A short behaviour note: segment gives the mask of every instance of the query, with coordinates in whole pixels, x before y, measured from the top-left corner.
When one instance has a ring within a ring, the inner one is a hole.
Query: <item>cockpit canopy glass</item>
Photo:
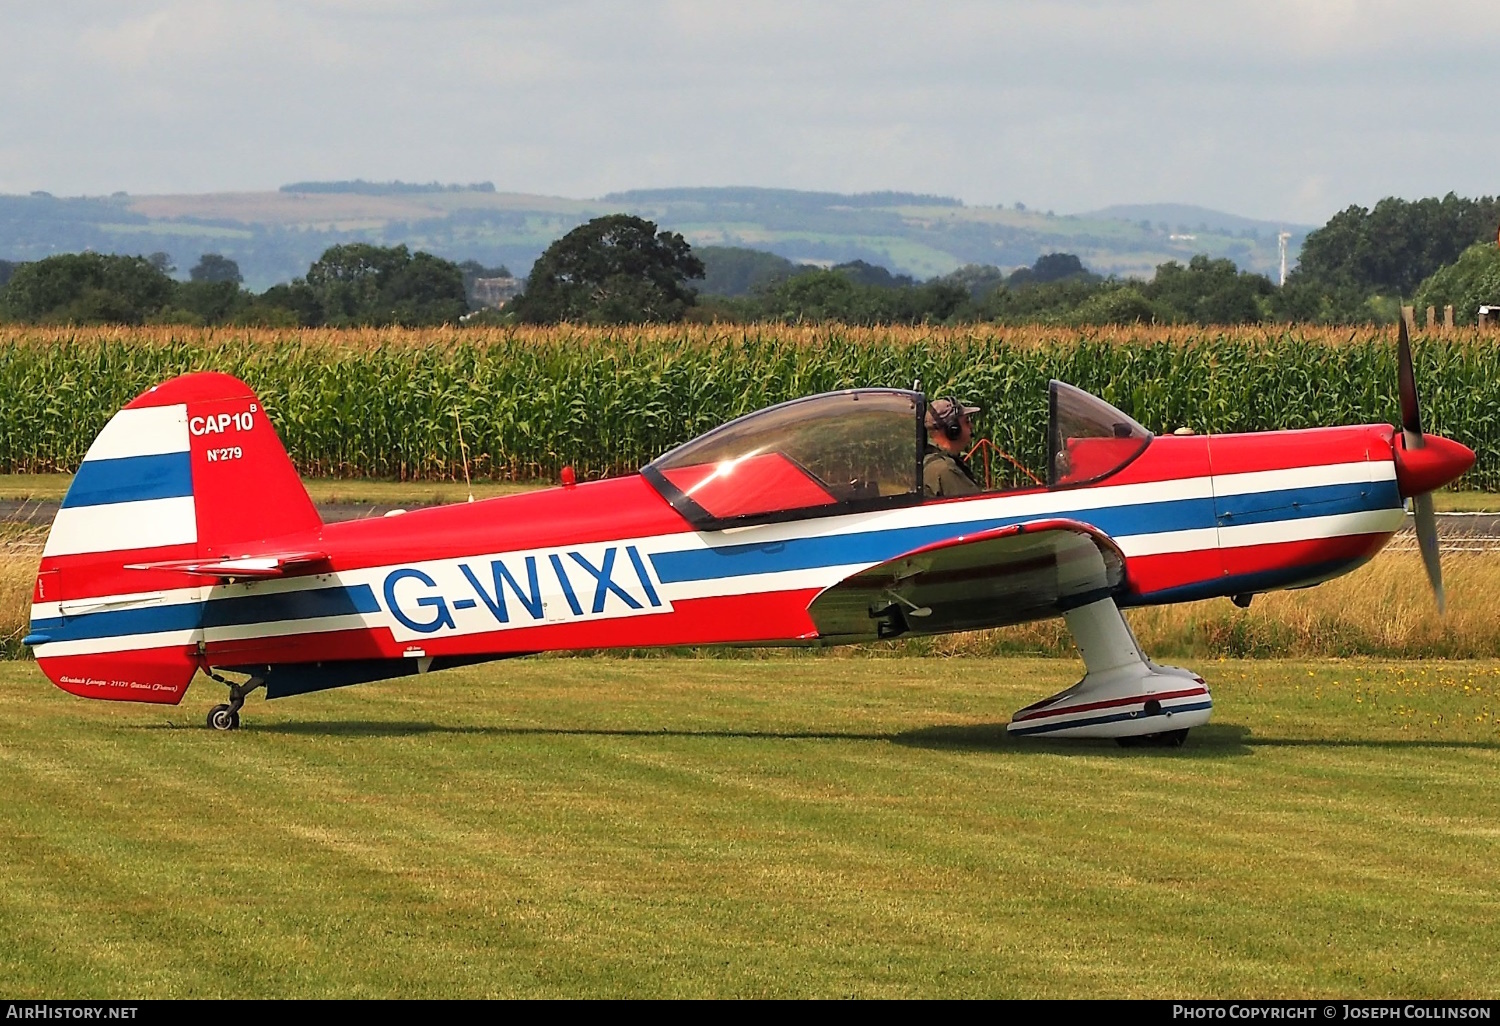
[[[1103,400],[1066,383],[1054,380],[1049,384],[1048,485],[1053,488],[1078,486],[1097,481],[1116,472],[1140,455],[1150,443],[1152,434],[1130,417]]]
[[[921,500],[919,394],[900,390],[870,389],[827,394],[789,402],[741,417],[658,458],[642,471],[691,522],[701,526],[728,526],[732,523],[762,521],[783,515],[812,516],[906,504]]]

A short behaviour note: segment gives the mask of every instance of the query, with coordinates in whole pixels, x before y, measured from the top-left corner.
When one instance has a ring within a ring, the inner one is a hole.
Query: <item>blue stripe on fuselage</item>
[[[923,546],[961,535],[1041,519],[1069,518],[1085,522],[1116,539],[1139,535],[1219,527],[1214,500],[1207,497],[1130,505],[1060,510],[955,523],[918,526],[771,542],[719,546],[707,549],[657,553],[651,557],[660,580],[665,584],[841,565],[882,562]],[[1400,506],[1401,501],[1393,481],[1363,482],[1233,496],[1220,500],[1230,510],[1246,510],[1222,521],[1223,526],[1272,522]]]
[[[1225,527],[1260,524],[1300,518],[1333,515],[1401,506],[1402,500],[1395,480],[1385,480],[1308,488],[1225,496],[1216,499],[1219,526]]]
[[[1026,514],[956,523],[937,524],[763,543],[753,543],[653,554],[652,559],[660,581],[669,583],[861,563],[878,563],[914,549],[960,535],[1041,519],[1067,518],[1086,521],[1113,537],[1214,526],[1214,508],[1211,498],[1195,498],[1142,505]]]
[[[105,611],[31,620],[31,633],[46,636],[48,643],[194,629],[201,627],[212,628],[378,612],[380,608],[371,588],[362,584],[349,587],[333,587],[219,599],[204,603],[193,602],[126,610]]]
[[[81,464],[62,502],[63,509],[188,496],[193,495],[190,455],[187,451],[165,454],[86,461]]]

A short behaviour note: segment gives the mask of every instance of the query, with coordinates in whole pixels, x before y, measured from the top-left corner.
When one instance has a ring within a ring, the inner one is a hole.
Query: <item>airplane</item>
[[[1409,344],[1402,324],[1398,355],[1402,423],[1249,433],[1156,436],[1111,404],[1063,382],[1051,382],[1046,482],[1033,487],[938,500],[923,495],[926,396],[914,389],[856,388],[794,400],[732,420],[623,477],[578,484],[567,467],[557,488],[325,525],[252,389],[222,372],[189,373],[147,390],[114,416],[90,446],[50,528],[35,584],[28,643],[42,672],[65,691],[87,698],[177,704],[198,672],[230,688],[206,719],[214,730],[236,730],[247,695],[264,686],[268,700],[545,651],[705,645],[824,645],[982,629],[1062,616],[1081,654],[1086,673],[1074,686],[1014,713],[1007,728],[1014,737],[1112,738],[1125,745],[1176,745],[1212,714],[1211,689],[1197,672],[1155,664],[1139,647],[1121,609],[1228,596],[1241,606],[1267,590],[1307,587],[1348,572],[1373,557],[1402,525],[1411,499],[1427,574],[1443,604],[1431,492],[1461,475],[1476,458],[1467,446],[1422,431]]]

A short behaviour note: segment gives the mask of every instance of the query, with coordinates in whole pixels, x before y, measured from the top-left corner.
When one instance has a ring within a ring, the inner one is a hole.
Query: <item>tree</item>
[[[178,283],[172,309],[167,312],[166,316],[185,315],[180,317],[181,321],[208,325],[216,325],[228,323],[253,305],[253,297],[241,289],[236,281],[200,281]]]
[[[1500,304],[1500,247],[1491,242],[1483,242],[1468,248],[1456,262],[1436,272],[1418,288],[1414,302],[1419,309],[1431,306],[1439,310],[1446,305],[1454,306],[1456,322],[1467,324],[1476,323],[1478,306]]]
[[[706,246],[695,249],[694,253],[703,263],[705,270],[703,283],[698,290],[700,298],[707,295],[728,296],[745,296],[770,287],[776,282],[799,272],[799,267],[790,260],[772,253],[748,248],[721,246]]]
[[[554,242],[534,264],[525,292],[512,305],[519,319],[531,323],[569,322],[615,324],[678,321],[695,302],[695,292],[684,283],[704,276],[704,267],[680,234],[658,230],[654,223],[629,215],[617,214],[593,219]]]
[[[389,323],[412,326],[454,323],[468,311],[469,303],[464,287],[462,271],[455,264],[424,252],[418,252],[383,283],[379,299],[382,315],[389,317]]]
[[[1139,290],[1134,284],[1121,287],[1107,287],[1093,294],[1076,308],[1071,318],[1074,323],[1095,325],[1153,323],[1161,319],[1156,308]]]
[[[330,247],[310,268],[303,284],[315,298],[321,322],[334,326],[399,324],[407,327],[455,322],[469,309],[461,270],[457,265],[426,253],[411,254],[405,246],[385,247],[356,243]],[[290,292],[275,298],[302,305],[303,298]]]
[[[1006,276],[1000,268],[994,265],[967,264],[944,276],[939,280],[965,288],[973,300],[979,300],[989,293],[1004,285]]]
[[[1493,239],[1500,220],[1500,199],[1485,196],[1473,201],[1450,193],[1443,197],[1408,201],[1393,197],[1380,200],[1371,210],[1354,204],[1332,217],[1327,224],[1308,235],[1301,249],[1298,267],[1288,281],[1310,282],[1327,292],[1346,290],[1364,297],[1375,291],[1410,296],[1421,282],[1456,259],[1470,244]]]
[[[17,267],[3,294],[5,314],[13,319],[30,322],[71,323],[141,323],[164,308],[172,298],[175,283],[145,258],[86,253],[57,255]]]
[[[885,267],[871,264],[861,259],[857,259],[852,261],[835,265],[831,270],[844,276],[859,285],[881,288],[901,288],[915,285],[914,279],[907,275],[894,275]]]
[[[163,251],[157,251],[149,255],[146,259],[151,266],[164,275],[169,276],[176,272],[177,268],[173,263],[170,254]]]
[[[1075,254],[1055,252],[1040,256],[1032,266],[1032,283],[1043,284],[1084,276],[1090,274]]]
[[[324,322],[334,326],[377,323],[381,286],[410,261],[410,255],[405,246],[387,248],[363,243],[330,246],[309,268],[305,280],[318,302]]]
[[[1100,281],[1099,276],[1090,273],[1075,254],[1055,253],[1041,255],[1030,268],[1017,268],[1007,279],[1008,286],[1013,289],[1070,281]]]
[[[198,263],[189,271],[190,281],[213,283],[232,282],[237,285],[243,283],[243,277],[236,261],[215,253],[201,254]]]
[[[1144,290],[1144,295],[1166,319],[1199,324],[1227,324],[1258,323],[1269,315],[1269,297],[1276,291],[1269,279],[1262,275],[1239,271],[1231,260],[1198,255],[1192,258],[1186,268],[1174,261],[1159,265],[1153,280]]]

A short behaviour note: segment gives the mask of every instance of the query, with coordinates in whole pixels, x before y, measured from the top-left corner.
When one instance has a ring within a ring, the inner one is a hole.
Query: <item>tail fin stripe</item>
[[[184,452],[86,461],[82,463],[62,503],[62,508],[71,508],[190,496],[193,492],[190,453]]]
[[[123,409],[115,415],[89,448],[84,460],[91,461],[189,451],[190,443],[186,403]]]
[[[162,547],[197,543],[197,519],[194,498],[188,496],[89,506],[66,507],[59,510],[44,548],[43,557]]]

